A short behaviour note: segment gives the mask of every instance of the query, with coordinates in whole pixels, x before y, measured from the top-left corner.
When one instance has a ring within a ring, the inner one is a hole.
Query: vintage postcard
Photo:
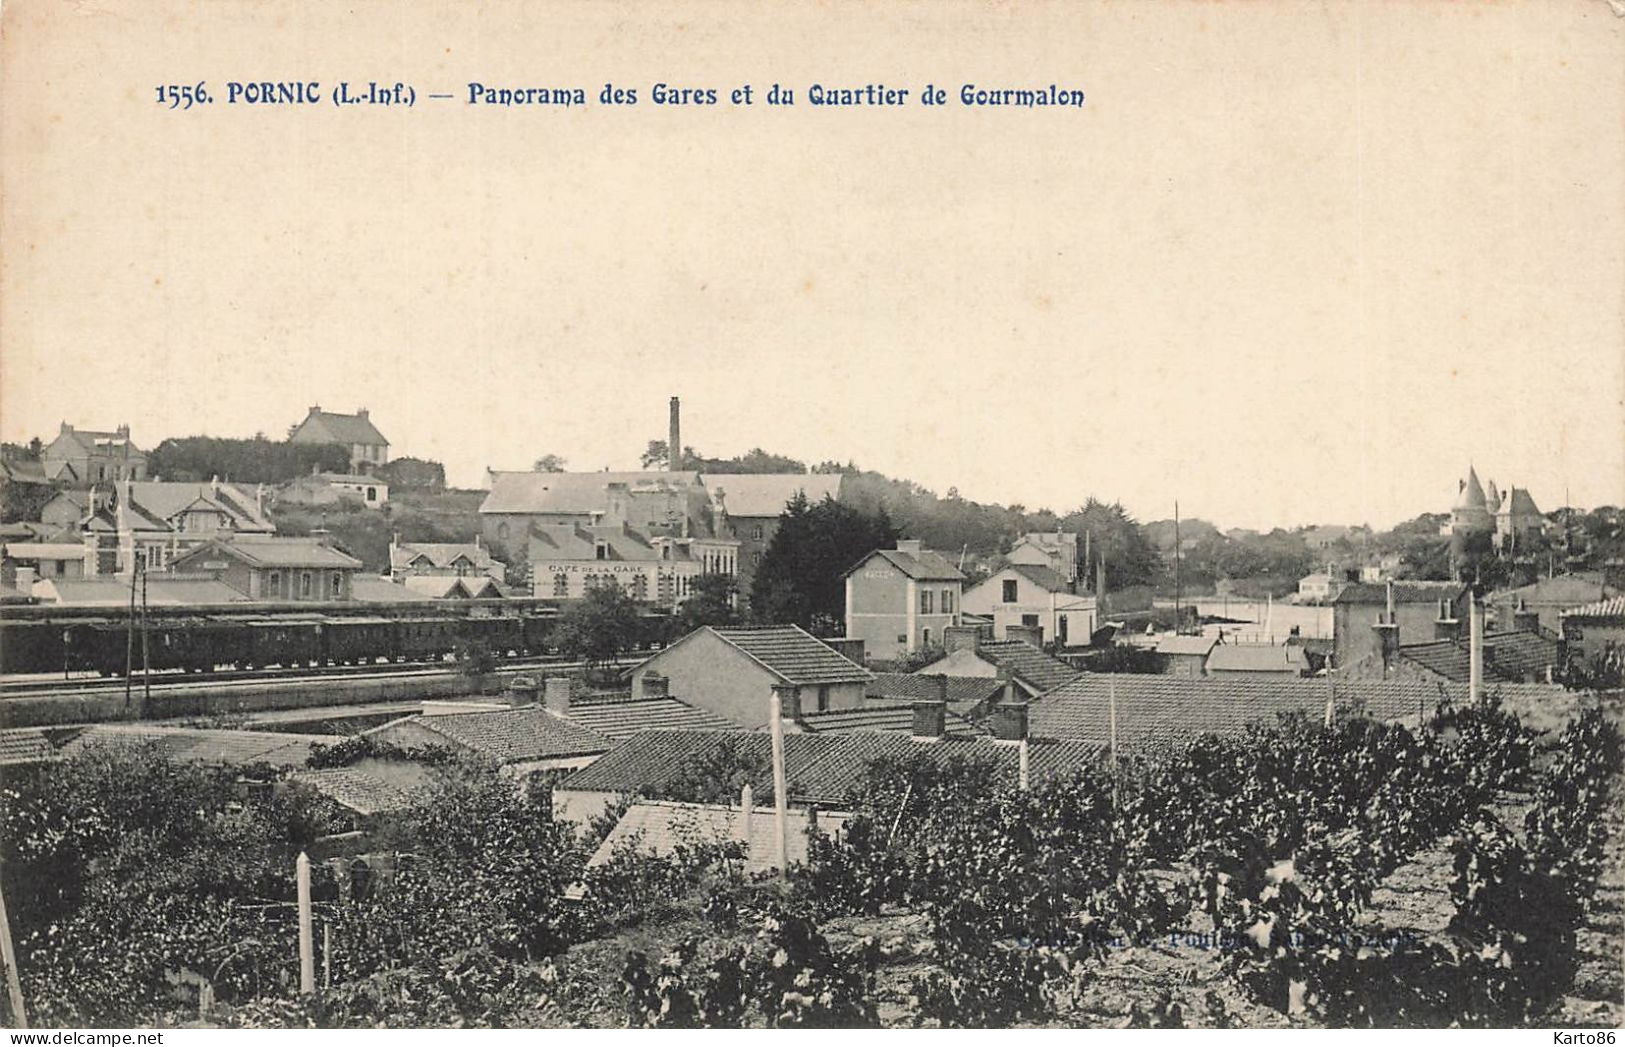
[[[200,1043],[246,1030],[489,1029],[1290,1029],[1507,1028],[1602,1047],[1625,1019],[1625,6],[1619,1],[676,0],[2,0],[0,24],[0,1017],[16,1043]]]

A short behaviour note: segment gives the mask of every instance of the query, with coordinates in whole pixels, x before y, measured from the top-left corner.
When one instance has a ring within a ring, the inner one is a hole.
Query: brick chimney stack
[[[674,395],[670,398],[669,407],[668,464],[668,472],[676,472],[679,468],[682,450],[680,427],[680,399]]]

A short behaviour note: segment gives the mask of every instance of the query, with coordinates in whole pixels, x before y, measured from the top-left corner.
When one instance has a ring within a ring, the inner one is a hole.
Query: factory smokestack
[[[673,472],[678,471],[682,450],[680,431],[680,401],[677,396],[670,397],[669,420],[668,453],[668,471]]]

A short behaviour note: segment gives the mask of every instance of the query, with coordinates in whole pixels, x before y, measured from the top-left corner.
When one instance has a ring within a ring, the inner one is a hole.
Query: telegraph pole
[[[14,948],[10,930],[9,919],[5,904],[3,883],[0,883],[0,965],[4,965],[12,1019],[18,1029],[29,1029],[28,1025]]]
[[[143,714],[150,703],[150,667],[148,621],[148,600],[146,558],[144,553],[136,558],[141,582],[141,642],[143,677],[143,695],[144,699]]]
[[[1181,552],[1179,504],[1176,499],[1174,506],[1174,535],[1175,539],[1174,560],[1175,610],[1175,631],[1176,635],[1182,631],[1180,562]]]

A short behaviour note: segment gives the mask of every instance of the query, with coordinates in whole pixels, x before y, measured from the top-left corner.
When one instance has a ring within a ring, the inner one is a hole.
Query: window
[[[312,576],[310,571],[303,571],[300,576],[300,594],[302,598],[310,598],[312,591]]]
[[[931,614],[933,611],[933,592],[928,589],[920,590],[919,597],[919,609],[921,614]]]
[[[951,614],[954,610],[954,591],[951,589],[943,589],[941,595],[941,604],[940,609],[943,614]]]
[[[646,575],[640,574],[634,577],[631,588],[631,592],[634,599],[640,601],[646,600],[648,595],[648,581]]]
[[[265,577],[266,581],[266,589],[268,594],[275,595],[279,593],[280,589],[280,571],[268,571]]]
[[[609,559],[609,548],[607,543],[603,542],[598,542],[595,547],[595,558],[600,561]]]
[[[553,586],[553,596],[557,598],[567,597],[568,593],[568,577],[565,573],[559,572],[554,575]]]
[[[929,647],[932,642],[932,631],[929,627],[922,629],[922,646]]]
[[[820,712],[828,711],[830,706],[830,686],[826,684],[818,686],[817,699],[817,710]]]
[[[377,489],[374,487],[368,487],[366,490],[366,500],[372,502],[377,500]]]
[[[497,537],[502,540],[506,540],[509,536],[510,532],[508,523],[502,521],[497,528]]]
[[[1002,582],[1002,602],[1007,603],[1015,603],[1018,599],[1018,581],[1014,579],[1007,579]]]
[[[764,534],[764,527],[760,524],[756,524],[752,530],[752,539],[758,541],[763,540]]]
[[[1022,623],[1023,627],[1035,628],[1040,626],[1038,614],[1022,614]]]
[[[329,596],[335,599],[340,598],[343,592],[343,574],[339,571],[333,571],[331,577],[331,588]]]

